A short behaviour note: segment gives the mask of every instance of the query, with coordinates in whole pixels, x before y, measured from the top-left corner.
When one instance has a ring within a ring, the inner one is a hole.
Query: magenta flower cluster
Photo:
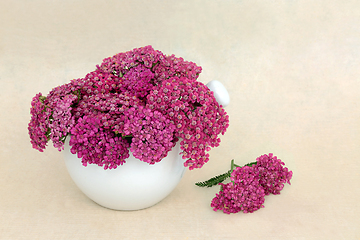
[[[51,115],[51,109],[47,107],[44,103],[44,97],[40,92],[32,99],[30,113],[32,117],[28,127],[31,143],[33,147],[41,152],[43,152],[49,139],[49,133],[51,130],[49,127],[49,119]]]
[[[212,199],[211,206],[215,211],[220,210],[228,214],[242,211],[245,213],[251,213],[259,209],[264,207],[265,196],[271,193],[275,195],[280,194],[280,192],[283,188],[285,183],[289,184],[293,173],[283,166],[285,164],[279,159],[271,153],[268,155],[263,155],[257,158],[254,165],[235,168],[231,174],[231,182],[225,184],[220,182],[221,188],[220,192]]]
[[[167,56],[151,47],[138,48],[104,59],[102,64],[83,78],[73,80],[69,83],[55,88],[45,97],[40,92],[32,99],[31,118],[28,129],[33,148],[43,151],[51,138],[55,147],[62,151],[66,137],[71,136],[70,142],[71,152],[82,158],[83,165],[96,164],[105,168],[114,168],[125,163],[130,151],[137,158],[150,164],[161,161],[175,145],[180,140],[181,153],[185,161],[184,165],[191,169],[200,168],[209,160],[209,156],[206,152],[220,144],[219,134],[224,134],[229,124],[229,118],[222,106],[217,103],[212,92],[203,83],[196,81],[202,69],[194,63],[186,61],[173,55]]]

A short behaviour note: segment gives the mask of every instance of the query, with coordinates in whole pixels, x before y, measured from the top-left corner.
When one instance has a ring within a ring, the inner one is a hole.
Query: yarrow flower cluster
[[[231,182],[227,184],[220,183],[222,189],[211,202],[211,206],[213,207],[215,211],[219,210],[223,210],[224,213],[236,213],[242,211],[246,213],[255,211],[262,207],[265,200],[264,197],[265,196],[264,189],[258,184],[259,178],[254,172],[254,168],[247,166],[235,169],[231,176]]]
[[[278,195],[283,188],[285,183],[290,184],[293,172],[282,166],[285,164],[279,159],[271,153],[268,155],[263,155],[257,158],[256,162],[250,163],[242,167],[236,165],[232,160],[231,170],[226,173],[203,182],[197,183],[195,184],[202,187],[210,187],[219,184],[221,188],[220,192],[212,199],[211,206],[214,211],[221,210],[226,214],[242,212],[247,213],[251,213],[259,209],[264,207],[265,196],[271,194]],[[231,181],[225,184],[221,182],[230,177]]]
[[[33,147],[41,152],[45,149],[50,133],[51,129],[48,128],[49,122],[49,118],[51,115],[51,109],[47,107],[44,103],[45,98],[40,92],[32,99],[31,106],[32,106],[30,112],[32,116],[30,123],[28,128],[31,141]]]
[[[69,83],[55,88],[45,97],[40,93],[33,98],[31,105],[31,118],[28,129],[33,148],[42,151],[46,148],[47,142],[51,139],[54,146],[61,151],[67,136],[71,136],[70,142],[71,152],[82,158],[83,165],[96,164],[107,169],[115,168],[125,163],[130,151],[137,158],[150,164],[154,164],[162,160],[175,145],[180,140],[181,154],[185,161],[184,165],[190,169],[201,168],[209,159],[207,152],[213,147],[217,147],[220,142],[219,134],[224,134],[229,124],[229,118],[222,106],[217,103],[213,94],[207,86],[197,81],[201,68],[194,63],[186,61],[173,55],[167,56],[150,46],[146,46],[112,56],[104,59],[101,65],[97,65],[95,70],[89,73],[83,78],[73,80]]]

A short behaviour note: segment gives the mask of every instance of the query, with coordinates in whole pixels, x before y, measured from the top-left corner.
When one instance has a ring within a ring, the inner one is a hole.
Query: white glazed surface
[[[230,102],[230,97],[228,92],[222,83],[216,80],[213,80],[206,84],[209,89],[214,92],[214,96],[219,104],[220,105],[221,105],[224,107],[228,106]]]
[[[103,168],[93,164],[88,164],[88,166],[84,167],[77,155],[70,152],[70,148],[67,138],[64,151],[64,157],[66,166],[71,177],[75,183],[83,193],[95,202],[104,207],[117,210],[137,210],[146,208],[154,205],[162,200],[171,193],[180,181],[185,170],[183,165],[184,161],[179,153],[180,147],[179,141],[176,145],[161,162],[151,165],[134,158],[130,151],[130,157],[126,159],[126,163],[116,169],[112,169],[104,170]]]

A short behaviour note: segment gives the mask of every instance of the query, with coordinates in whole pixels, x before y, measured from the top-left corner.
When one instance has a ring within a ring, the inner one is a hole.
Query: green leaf
[[[196,183],[194,184],[200,187],[211,187],[217,185],[225,180],[230,177],[232,173],[235,168],[240,167],[240,168],[242,167],[234,163],[234,159],[232,159],[231,162],[231,169],[227,172],[223,174],[216,176],[206,181]],[[244,165],[245,166],[250,166],[255,165],[258,163],[256,162],[252,162]]]
[[[232,170],[229,170],[229,171],[225,173],[214,177],[206,181],[202,182],[195,183],[195,185],[199,186],[200,187],[211,187],[217,185],[222,182],[230,176],[232,172]]]
[[[39,99],[43,104],[46,99],[46,97],[44,96],[40,96]]]

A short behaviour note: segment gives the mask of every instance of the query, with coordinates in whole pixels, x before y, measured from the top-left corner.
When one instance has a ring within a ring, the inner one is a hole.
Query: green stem
[[[256,160],[255,162],[253,162],[243,165],[246,166],[250,166],[250,167],[257,164]]]
[[[248,163],[243,166],[250,166],[250,167],[257,164],[256,160],[255,162]],[[236,164],[233,165],[236,167],[241,167],[239,168],[244,167]]]
[[[233,172],[235,164],[234,163],[234,159],[232,159],[231,162],[231,174]]]

